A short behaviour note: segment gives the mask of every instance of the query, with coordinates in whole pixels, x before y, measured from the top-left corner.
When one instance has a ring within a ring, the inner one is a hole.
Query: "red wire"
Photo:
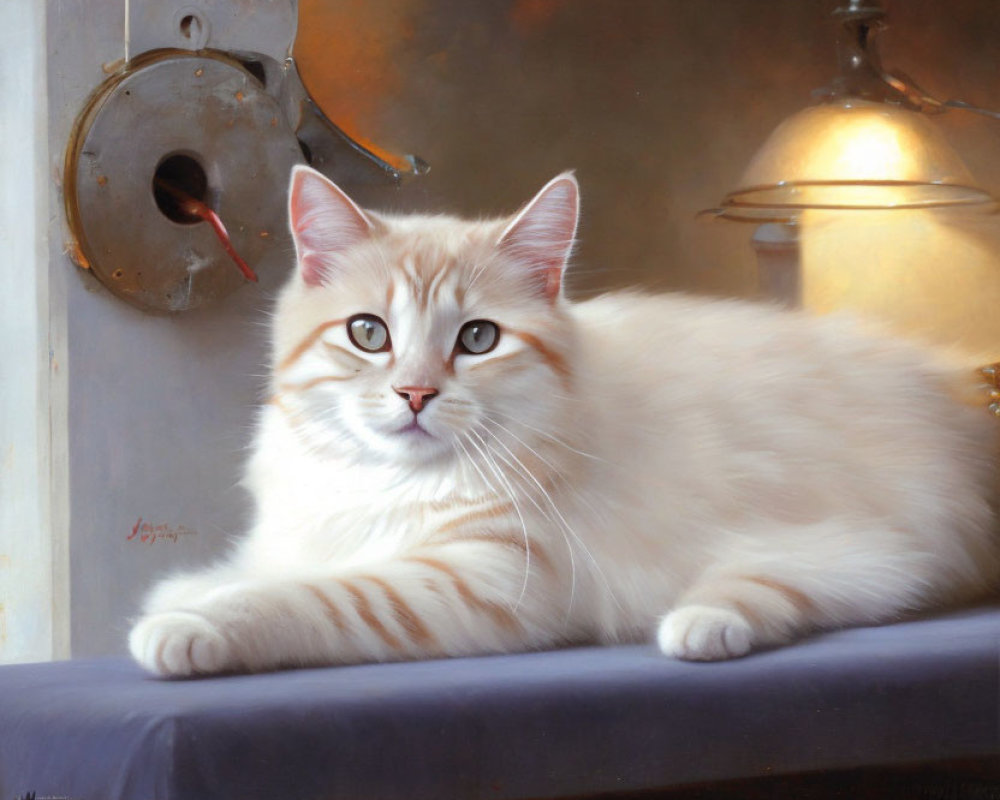
[[[178,200],[180,208],[186,213],[195,216],[209,223],[226,252],[230,256],[247,280],[257,282],[258,278],[253,270],[236,251],[232,244],[228,231],[216,212],[204,203],[189,195],[164,180],[157,178],[155,183]]]
[[[240,256],[234,249],[227,231],[223,223],[214,210],[204,204],[197,201],[192,201],[201,207],[196,210],[192,209],[195,214],[210,224],[226,251],[247,279],[253,282],[257,282],[258,278],[252,269]]]

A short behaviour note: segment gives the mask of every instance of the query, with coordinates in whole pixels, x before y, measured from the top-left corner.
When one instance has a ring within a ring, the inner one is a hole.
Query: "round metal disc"
[[[85,264],[112,293],[145,310],[172,312],[200,307],[231,292],[247,282],[209,224],[174,208],[160,186],[158,205],[155,181],[158,169],[177,188],[196,195],[220,216],[235,250],[254,269],[282,237],[274,234],[286,224],[286,186],[291,167],[303,160],[299,145],[274,100],[260,83],[237,63],[220,56],[169,51],[144,57],[127,72],[110,80],[96,95],[80,119],[67,156],[66,180],[67,210]]]

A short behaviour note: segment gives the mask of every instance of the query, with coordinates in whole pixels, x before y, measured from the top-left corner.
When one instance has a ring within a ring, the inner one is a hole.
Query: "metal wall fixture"
[[[346,185],[370,184],[397,185],[403,173],[352,140],[322,113],[306,91],[290,54],[298,17],[295,1],[265,3],[253,14],[239,14],[239,1],[204,0],[200,3],[134,0],[126,9],[125,56],[82,109],[67,147],[64,172],[64,196],[77,265],[89,270],[112,294],[146,311],[177,312],[200,307],[226,296],[254,276],[251,268],[234,263],[233,253],[252,266],[267,261],[268,254],[282,242],[286,211],[285,187],[292,165],[305,162]],[[414,175],[428,169],[419,158],[406,157]]]

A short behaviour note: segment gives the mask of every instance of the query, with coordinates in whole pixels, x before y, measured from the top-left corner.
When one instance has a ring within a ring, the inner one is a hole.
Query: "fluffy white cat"
[[[362,210],[321,174],[300,166],[291,180],[290,217],[299,263],[274,312],[272,400],[263,410],[245,482],[257,505],[254,525],[229,559],[203,571],[171,577],[154,588],[130,637],[131,653],[145,668],[164,676],[514,651],[578,642],[656,641],[667,656],[703,660],[731,658],[817,629],[891,620],[906,612],[970,598],[993,586],[998,570],[993,503],[996,420],[960,400],[969,370],[937,363],[916,346],[860,333],[851,323],[741,303],[622,292],[574,303],[563,298],[562,279],[578,220],[578,186],[571,174],[557,176],[514,218],[471,222],[443,216],[391,216]]]

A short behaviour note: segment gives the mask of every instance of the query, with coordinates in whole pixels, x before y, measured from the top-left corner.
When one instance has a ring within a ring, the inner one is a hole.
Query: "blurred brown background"
[[[736,183],[755,150],[782,119],[812,102],[812,91],[827,85],[836,73],[834,10],[847,0],[421,0],[302,0],[296,54],[305,82],[331,118],[354,135],[397,153],[417,153],[432,165],[429,175],[408,179],[401,190],[362,192],[361,201],[376,208],[443,210],[475,215],[510,212],[559,171],[574,167],[582,185],[584,218],[572,287],[579,293],[634,283],[720,294],[751,295],[756,287],[750,225],[695,220],[696,211],[715,205]],[[911,75],[932,94],[1000,109],[1000,2],[996,0],[888,0],[889,28],[880,36],[884,65]],[[983,187],[1000,195],[1000,122],[958,111],[936,118]]]

